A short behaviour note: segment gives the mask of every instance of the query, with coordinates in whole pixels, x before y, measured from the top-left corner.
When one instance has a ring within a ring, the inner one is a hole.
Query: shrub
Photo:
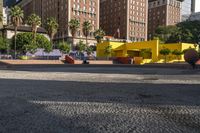
[[[9,42],[9,40],[2,37],[0,37],[0,52],[3,53],[8,50],[10,49]]]
[[[36,41],[33,41],[32,33],[18,33],[17,36],[16,42],[17,44],[16,49],[19,54],[26,54],[26,52],[36,53],[35,52],[37,48],[42,48],[46,51],[51,51],[52,49],[52,47],[49,40],[43,35],[39,34],[36,35]],[[14,38],[13,36],[11,47],[11,49],[14,49]]]
[[[180,56],[184,53],[182,51],[178,51],[177,49],[173,51],[172,52],[173,55],[177,56],[178,60],[180,60]]]
[[[64,55],[65,53],[68,54],[70,52],[71,48],[69,43],[65,42],[61,42],[58,44],[58,48]]]
[[[166,48],[164,48],[160,50],[160,54],[165,56],[165,64],[167,61],[167,54],[168,56],[171,52],[170,49]]]

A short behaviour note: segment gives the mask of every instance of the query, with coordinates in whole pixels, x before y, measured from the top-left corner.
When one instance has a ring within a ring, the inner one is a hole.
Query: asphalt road
[[[77,68],[69,67],[55,68],[19,68],[11,70],[0,70],[0,133],[89,133],[167,133],[200,133],[200,70],[181,69],[183,70],[173,69],[145,68],[101,67],[75,67]]]

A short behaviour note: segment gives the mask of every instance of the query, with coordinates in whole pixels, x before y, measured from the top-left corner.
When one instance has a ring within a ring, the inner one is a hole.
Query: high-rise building
[[[27,20],[28,16],[29,16],[33,13],[34,13],[40,16],[41,18],[42,16],[42,7],[43,9],[42,5],[43,7],[42,2],[44,0],[22,0],[18,3],[16,4],[21,7],[23,9],[24,13],[24,20]]]
[[[4,7],[10,7],[15,5],[17,1],[18,2],[20,0],[4,0]]]
[[[192,0],[185,0],[182,2],[181,11],[181,15],[184,15],[191,14],[192,10]]]
[[[82,25],[85,20],[87,20],[91,22],[92,26],[92,30],[89,37],[88,36],[89,41],[87,41],[91,44],[97,43],[96,42],[93,36],[93,32],[97,29],[99,28],[99,0],[23,0],[17,4],[21,6],[24,11],[25,15],[25,19],[27,19],[27,17],[33,13],[35,13],[41,17],[42,19],[43,25],[49,16],[50,17],[54,17],[57,21],[59,25],[58,31],[54,38],[55,41],[64,39],[70,41],[71,39],[71,35],[70,31],[68,27],[68,22],[72,19],[77,18],[80,22],[80,28],[74,41],[76,43],[77,43],[81,40],[85,41],[85,38],[82,31]]]
[[[200,0],[191,0],[192,2],[192,13],[199,12],[200,12]]]
[[[147,39],[147,12],[148,0],[101,0],[100,3],[100,27],[105,31],[107,35],[112,36],[116,38],[129,40],[134,41],[143,41]]]
[[[156,30],[158,26],[163,26],[174,25],[180,22],[181,20],[181,14],[180,16],[181,8],[181,2],[177,0],[151,0],[149,1],[148,24],[148,38],[151,39],[154,37],[155,30]]]
[[[182,21],[186,21],[189,17],[192,12],[192,0],[185,0],[180,4],[182,4],[181,9],[181,19]]]

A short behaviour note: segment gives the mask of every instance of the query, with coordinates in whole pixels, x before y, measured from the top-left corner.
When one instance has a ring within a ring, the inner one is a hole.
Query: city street
[[[5,69],[0,70],[0,133],[107,133],[105,132],[114,133],[200,133],[200,70],[184,69],[145,68],[123,67],[56,67],[54,68],[34,67]]]

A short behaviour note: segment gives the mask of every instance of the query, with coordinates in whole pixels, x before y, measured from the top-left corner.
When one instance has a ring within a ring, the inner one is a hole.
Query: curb
[[[188,64],[152,64],[140,65],[118,64],[47,64],[49,65],[45,64],[45,65],[40,64],[32,65],[33,64],[29,65],[28,64],[24,65],[19,65],[3,64],[5,65],[0,65],[0,70],[1,68],[5,69],[8,68],[6,69],[19,68],[50,68],[55,67],[53,68],[67,67],[65,68],[70,67],[78,67],[76,68],[85,67],[112,67],[110,68],[115,67],[132,68],[159,68],[168,69],[166,68],[171,69],[192,69],[192,67]],[[197,65],[196,69],[200,69],[200,65]]]

